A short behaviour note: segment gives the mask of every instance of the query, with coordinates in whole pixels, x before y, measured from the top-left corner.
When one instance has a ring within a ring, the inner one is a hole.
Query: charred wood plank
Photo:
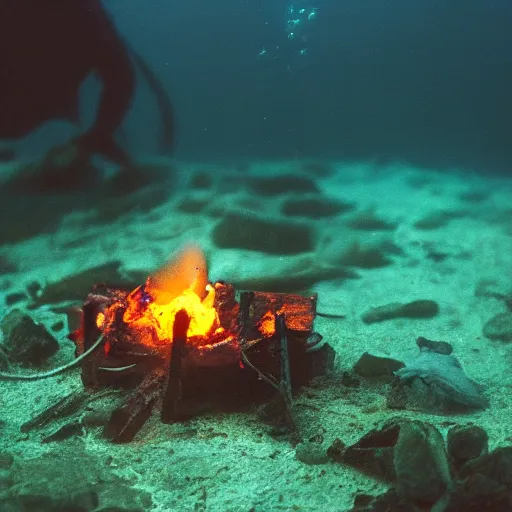
[[[280,345],[280,367],[281,365],[279,392],[280,392],[284,406],[285,421],[289,430],[290,440],[294,447],[303,440],[302,439],[295,418],[293,408],[290,362],[288,348],[288,343],[285,319],[282,314],[277,314],[275,322],[276,337],[279,339]]]
[[[146,376],[129,399],[124,405],[113,412],[103,434],[107,438],[116,443],[123,443],[130,442],[142,427],[150,416],[156,400],[160,395],[164,378],[164,374],[156,371]]]
[[[185,347],[187,340],[187,334],[191,320],[185,310],[181,310],[176,313],[173,326],[173,338],[167,383],[163,398],[161,417],[163,423],[171,423],[176,419],[177,407],[182,395],[182,364],[185,353]]]

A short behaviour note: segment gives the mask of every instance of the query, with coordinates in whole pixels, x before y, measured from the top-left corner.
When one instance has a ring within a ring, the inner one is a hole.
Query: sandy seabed
[[[491,449],[511,444],[512,392],[512,343],[483,336],[484,324],[507,308],[500,296],[512,293],[512,180],[457,171],[443,172],[397,165],[351,164],[339,162],[253,162],[245,165],[176,163],[160,160],[147,165],[160,177],[131,196],[98,200],[73,211],[73,205],[49,198],[32,202],[28,196],[18,212],[27,212],[23,222],[15,223],[0,250],[4,268],[0,277],[0,319],[17,307],[50,329],[66,315],[52,311],[56,305],[81,304],[77,297],[49,297],[39,301],[30,299],[26,291],[34,281],[45,287],[87,269],[114,261],[121,261],[120,272],[128,276],[148,274],[189,241],[199,244],[208,255],[210,279],[231,282],[238,288],[291,289],[318,294],[318,311],[346,316],[343,320],[317,317],[315,328],[337,352],[334,376],[303,391],[295,400],[308,436],[322,433],[325,449],[337,438],[349,445],[386,420],[397,415],[431,422],[444,433],[454,424],[477,424],[488,432]],[[0,451],[12,454],[15,459],[8,491],[13,494],[72,495],[97,485],[101,503],[157,511],[345,511],[351,509],[356,493],[380,494],[388,485],[334,461],[312,466],[297,460],[295,450],[286,439],[275,438],[252,410],[233,413],[209,412],[183,424],[163,425],[155,413],[130,444],[116,446],[101,438],[101,427],[88,426],[80,434],[59,442],[40,442],[60,425],[20,434],[20,426],[58,398],[81,386],[78,370],[54,378],[35,382],[0,382]],[[432,411],[395,411],[386,407],[387,384],[363,383],[354,389],[342,385],[341,374],[349,371],[365,351],[405,360],[417,355],[416,337],[449,341],[468,376],[482,384],[491,405],[487,409],[449,414]],[[404,303],[420,299],[434,300],[440,308],[436,317],[421,319],[400,318],[366,325],[360,317],[371,308],[397,302]],[[39,371],[63,364],[73,357],[74,348],[65,328],[53,333],[62,347]],[[253,217],[268,223],[278,234],[248,225],[246,238],[229,232]],[[39,219],[44,211],[50,220],[28,238],[12,233]],[[27,296],[12,304],[9,298],[16,292]]]

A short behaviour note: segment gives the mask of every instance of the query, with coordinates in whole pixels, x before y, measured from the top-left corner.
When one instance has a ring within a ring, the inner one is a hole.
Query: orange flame
[[[208,281],[207,265],[205,255],[198,246],[190,245],[181,251],[171,260],[158,270],[148,277],[146,284],[146,290],[152,297],[155,303],[160,305],[167,304],[187,290],[189,290],[196,294],[200,299],[204,299],[207,293],[206,288]]]
[[[216,339],[231,336],[220,325],[218,313],[214,307],[216,288],[208,283],[206,259],[201,250],[193,245],[183,250],[173,259],[156,272],[149,276],[144,286],[137,287],[127,297],[127,304],[122,319],[137,336],[141,343],[150,347],[172,343],[173,326],[176,313],[182,309],[186,310],[191,320],[187,334],[188,342],[200,346],[208,345],[210,338],[215,335]],[[114,314],[121,304],[115,303],[95,319],[99,328],[106,328],[114,322]]]
[[[275,333],[275,315],[272,311],[268,310],[261,318],[258,324],[258,329],[264,337],[272,337]]]

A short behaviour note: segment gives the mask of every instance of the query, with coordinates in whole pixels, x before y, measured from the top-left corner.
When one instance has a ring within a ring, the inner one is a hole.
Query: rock
[[[402,410],[404,409],[411,408],[410,397],[407,388],[397,379],[393,384],[386,398],[386,406],[390,409]]]
[[[350,204],[341,202],[337,200],[319,195],[313,195],[304,197],[292,197],[284,201],[281,207],[281,211],[284,215],[291,216],[307,217],[313,219],[319,219],[338,215],[347,211],[351,210],[354,206]]]
[[[436,316],[439,310],[437,303],[431,300],[417,300],[405,304],[397,303],[391,303],[384,306],[376,307],[365,313],[362,317],[363,322],[368,324],[398,318],[413,318],[417,319],[422,318],[430,318]]]
[[[352,466],[361,471],[391,482],[395,480],[395,472],[393,460],[394,448],[397,441],[401,426],[402,420],[398,419],[391,419],[384,424],[381,428],[372,430],[363,436],[359,441],[345,449],[340,457],[342,462]],[[328,453],[332,458],[335,453],[333,446],[328,449]]]
[[[497,281],[492,279],[482,279],[476,285],[474,294],[478,297],[484,297],[495,298],[499,300],[504,300],[512,291],[512,280]]]
[[[250,189],[255,193],[264,196],[273,196],[297,192],[306,193],[319,192],[317,185],[315,180],[306,176],[302,176],[297,174],[280,174],[280,175],[265,177],[255,177],[249,178],[248,183]]]
[[[445,508],[445,512],[502,512],[512,510],[512,492],[505,486],[492,479],[480,474],[475,474],[458,483],[456,489],[451,493],[449,505]]]
[[[4,256],[0,255],[0,275],[8,274],[17,272],[18,270],[17,266]]]
[[[43,325],[39,325],[34,322],[32,318],[18,310],[13,310],[3,319],[0,325],[5,337],[4,346],[10,361],[14,363],[30,364],[39,365],[57,352],[59,348],[58,342],[46,329]]]
[[[368,352],[364,352],[363,354],[355,364],[353,369],[355,373],[362,377],[369,378],[389,377],[390,379],[394,377],[394,373],[405,366],[403,362],[397,360],[387,356],[380,356],[371,354]]]
[[[77,300],[83,302],[91,291],[94,285],[101,283],[107,285],[120,288],[132,289],[139,284],[124,276],[120,269],[121,265],[121,261],[112,261],[83,271],[47,284],[42,291],[29,292],[34,301],[34,305],[50,304],[73,300]]]
[[[189,186],[194,189],[211,189],[214,183],[213,179],[209,173],[205,172],[196,172],[192,177],[189,182]]]
[[[485,324],[483,328],[483,333],[488,339],[503,341],[512,341],[512,312],[504,312],[496,315]]]
[[[474,408],[487,408],[490,402],[483,394],[483,386],[468,378],[458,360],[452,355],[444,355],[424,349],[418,357],[406,363],[405,367],[394,373],[405,383],[412,381],[413,384],[418,383],[422,387],[415,390],[421,393],[430,394],[438,402],[440,406],[449,408],[455,406]],[[420,399],[419,394],[414,401]]]
[[[417,421],[405,421],[401,423],[399,435],[394,450],[394,466],[396,474],[398,495],[407,501],[419,504],[434,504],[451,488],[451,476],[442,435],[433,425]]]
[[[202,212],[206,209],[210,203],[210,196],[189,195],[183,198],[177,203],[176,208],[179,211],[183,213],[194,214],[198,214]]]
[[[348,224],[352,229],[366,231],[388,231],[396,229],[396,224],[384,220],[378,217],[375,213],[373,209],[370,209],[362,212],[360,212],[351,218]]]
[[[339,229],[334,229],[331,231],[324,231],[324,235],[320,241],[317,253],[321,255],[322,261],[332,264],[365,269],[381,268],[392,264],[393,260],[391,256],[399,256],[403,255],[403,251],[391,240],[387,236],[375,236],[374,232],[371,235],[363,236],[349,232],[340,236]]]
[[[486,432],[483,428],[473,425],[457,425],[449,430],[447,436],[447,447],[449,458],[453,466],[458,469],[469,460],[474,459],[488,452],[488,436]]]
[[[315,442],[304,441],[300,443],[296,446],[296,459],[305,464],[312,465],[324,464],[328,462],[329,458],[323,445]]]
[[[342,265],[366,269],[379,268],[390,265],[394,262],[388,258],[385,251],[378,247],[363,246],[359,241],[355,240],[352,244],[345,247],[345,248],[338,258],[338,262]]]
[[[453,348],[448,342],[440,341],[435,341],[429,340],[423,337],[418,337],[416,341],[417,346],[421,349],[427,349],[432,352],[434,352],[445,355],[449,355],[453,352]]]
[[[338,438],[336,438],[331,445],[327,450],[328,457],[335,461],[339,462],[343,462],[343,454],[346,448],[345,443]]]
[[[420,219],[414,223],[414,228],[421,230],[432,230],[437,229],[443,227],[448,224],[448,222],[456,218],[459,218],[465,215],[465,212],[461,211],[456,211],[442,210],[440,211],[434,212]]]
[[[350,372],[344,371],[341,376],[340,382],[342,386],[348,387],[351,388],[356,388],[360,387],[361,383],[361,382],[358,377],[357,377]]]
[[[490,512],[500,512],[512,510],[512,446],[497,449],[493,452],[468,461],[461,469],[459,475],[461,479],[451,496],[451,500],[446,512],[479,512],[483,511]]]
[[[475,459],[469,461],[461,468],[460,476],[463,477],[478,473],[485,476],[506,487],[512,492],[512,446],[498,448],[490,453],[483,455]]]
[[[232,212],[225,215],[214,228],[212,235],[214,243],[218,248],[231,248],[258,251],[270,254],[280,254],[287,255],[313,251],[315,247],[313,226],[305,223],[292,222],[260,217],[255,215],[241,212]]]
[[[377,497],[361,494],[357,495],[354,500],[354,507],[348,512],[421,512],[421,509],[412,504],[407,502],[399,496],[395,489],[392,488]]]
[[[12,292],[14,293],[7,294],[5,298],[5,304],[8,306],[12,306],[20,302],[28,300],[29,298],[25,293],[21,292]]]

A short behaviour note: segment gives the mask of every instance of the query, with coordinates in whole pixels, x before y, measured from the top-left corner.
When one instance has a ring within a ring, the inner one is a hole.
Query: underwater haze
[[[256,2],[239,0],[174,2],[133,0],[122,1],[106,1],[123,33],[152,64],[174,98],[179,119],[179,155],[185,158],[248,158],[329,157],[347,159],[397,159],[424,166],[462,167],[483,171],[509,172],[511,166],[512,72],[512,7],[507,0],[476,1],[408,0],[279,1],[263,0]],[[134,114],[130,133],[135,133],[135,124],[145,118]],[[146,151],[151,141],[142,139]],[[308,20],[313,9],[316,15]]]
[[[512,3],[507,0],[0,0],[0,512],[512,512]]]

